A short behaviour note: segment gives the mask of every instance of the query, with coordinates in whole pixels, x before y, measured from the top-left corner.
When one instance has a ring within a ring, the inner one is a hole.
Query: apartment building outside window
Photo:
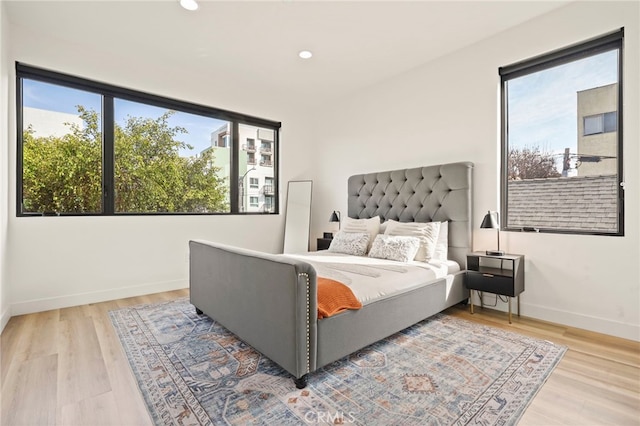
[[[243,143],[239,152],[238,163],[238,172],[239,176],[238,185],[238,203],[240,212],[253,213],[262,213],[275,212],[277,207],[276,197],[277,191],[277,181],[275,172],[277,161],[277,134],[271,129],[265,127],[242,124],[238,128],[238,134]],[[215,158],[223,158],[227,155],[229,150],[221,147],[210,147],[217,153]],[[225,128],[220,128],[215,132],[224,132]],[[212,134],[211,139],[216,140],[216,134]],[[261,182],[265,184],[260,186]]]
[[[624,183],[622,179],[623,106],[622,97],[623,91],[622,70],[624,30],[616,32],[511,65],[499,69],[502,86],[502,153],[501,192],[502,228],[508,230],[534,230],[546,232],[624,236]]]

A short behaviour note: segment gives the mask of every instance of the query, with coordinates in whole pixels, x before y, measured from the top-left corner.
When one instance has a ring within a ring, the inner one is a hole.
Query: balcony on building
[[[273,196],[274,194],[274,189],[273,185],[263,185],[260,192],[265,196]]]
[[[270,143],[264,143],[264,141],[261,145],[260,149],[262,153],[272,153],[272,144]]]

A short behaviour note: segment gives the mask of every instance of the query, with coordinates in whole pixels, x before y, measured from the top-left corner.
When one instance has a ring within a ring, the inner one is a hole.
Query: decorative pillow
[[[416,222],[398,222],[393,220],[389,220],[386,228],[385,235],[400,236],[410,236],[419,238],[420,242],[420,247],[414,259],[418,261],[428,262],[433,257],[441,223],[437,222],[422,223]]]
[[[440,261],[444,261],[448,260],[448,221],[440,222],[440,227],[437,241],[432,259]]]
[[[345,217],[342,227],[342,232],[353,233],[361,233],[365,232],[369,234],[369,240],[367,248],[367,253],[371,248],[371,246],[375,238],[379,234],[380,226],[380,220],[379,216],[377,216],[367,219],[356,219],[348,217]]]
[[[375,239],[371,249],[369,253],[369,257],[393,260],[401,262],[406,262],[413,260],[420,247],[420,241],[418,237],[402,236],[394,236],[379,234]]]
[[[329,252],[340,253],[361,256],[366,255],[369,239],[369,233],[347,232],[340,231],[336,234],[332,240],[328,249]]]

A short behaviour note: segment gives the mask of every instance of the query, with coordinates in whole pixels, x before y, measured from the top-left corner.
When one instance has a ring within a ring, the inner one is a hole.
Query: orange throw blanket
[[[318,319],[325,318],[336,314],[348,309],[360,309],[362,305],[353,294],[349,287],[337,281],[322,277],[317,277],[317,292],[318,314]]]

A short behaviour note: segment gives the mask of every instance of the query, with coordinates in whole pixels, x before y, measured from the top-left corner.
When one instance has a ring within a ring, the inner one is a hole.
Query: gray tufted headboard
[[[366,218],[380,216],[383,221],[390,219],[405,222],[449,221],[449,258],[459,263],[462,269],[466,269],[466,254],[472,250],[472,175],[473,163],[468,162],[455,163],[356,175],[350,177],[348,181],[348,216],[354,218]]]

